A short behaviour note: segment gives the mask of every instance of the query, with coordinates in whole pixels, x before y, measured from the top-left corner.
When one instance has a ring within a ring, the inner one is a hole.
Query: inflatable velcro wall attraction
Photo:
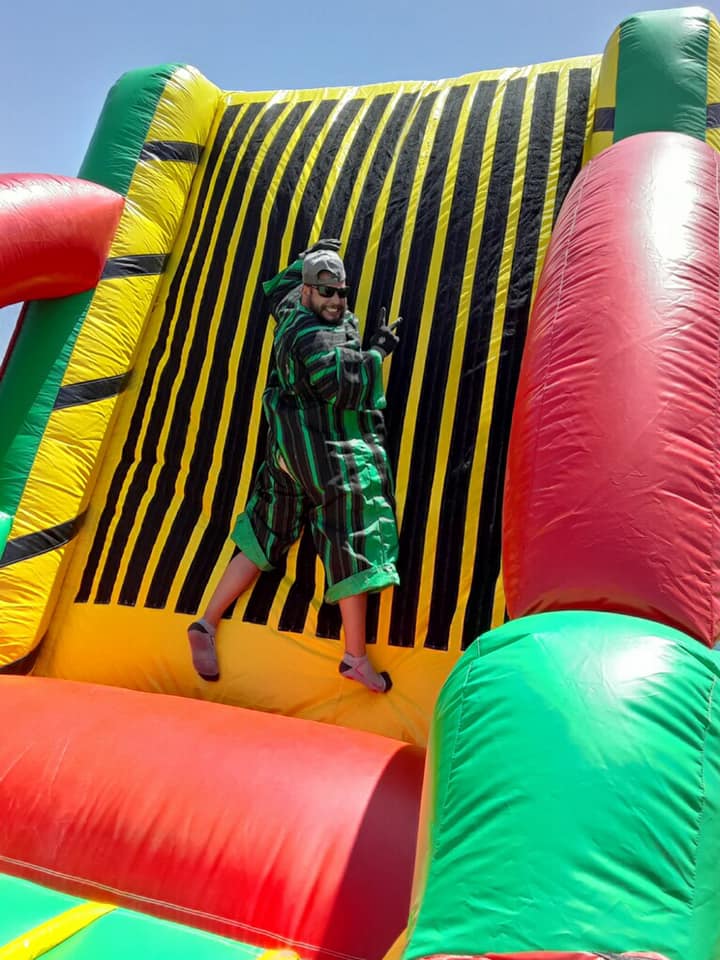
[[[186,695],[368,729],[424,744],[433,701],[453,662],[479,631],[503,620],[504,601],[498,589],[503,476],[514,394],[534,286],[555,217],[582,160],[598,57],[448,79],[348,89],[221,94],[187,68],[128,75],[111,94],[81,174],[127,197],[114,245],[95,291],[31,305],[8,363],[3,388],[11,395],[22,372],[15,362],[47,326],[66,325],[60,357],[36,374],[40,393],[25,398],[7,441],[8,498],[3,510],[12,521],[0,571],[2,658],[9,664],[33,654],[35,673]],[[187,652],[186,627],[203,607],[234,550],[228,536],[247,496],[267,436],[261,408],[273,333],[260,284],[319,236],[340,236],[356,311],[369,337],[383,308],[404,316],[402,347],[387,365],[387,447],[396,481],[402,587],[370,599],[368,637],[378,669],[387,669],[402,692],[392,701],[368,698],[336,675],[341,646],[338,608],[324,603],[325,579],[308,536],[288,556],[286,567],[264,574],[223,621],[217,636],[222,678],[214,686],[198,680]],[[136,118],[132,145],[119,141],[127,112]],[[105,175],[118,154],[125,179]]]
[[[29,955],[72,960],[106,953],[281,960],[641,960],[716,960],[720,954],[720,726],[715,705],[718,675],[720,338],[720,26],[709,11],[693,7],[629,16],[612,35],[603,54],[430,81],[305,90],[222,92],[190,66],[168,65],[125,74],[110,92],[78,178],[15,174],[0,179],[0,303],[27,300],[3,364],[0,394],[0,960]],[[385,366],[387,449],[397,489],[400,585],[370,598],[367,639],[373,663],[393,676],[392,690],[380,696],[338,675],[342,627],[309,535],[228,610],[218,630],[219,682],[205,682],[193,670],[186,634],[235,550],[228,537],[262,459],[266,433],[262,407],[274,332],[260,285],[318,238],[338,236],[366,344],[386,311],[404,318],[399,346]]]

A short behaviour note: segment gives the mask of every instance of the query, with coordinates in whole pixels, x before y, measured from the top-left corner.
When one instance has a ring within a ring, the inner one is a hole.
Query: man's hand
[[[382,307],[380,317],[380,326],[370,339],[368,349],[373,349],[379,352],[385,358],[392,353],[399,343],[399,338],[396,331],[402,321],[401,317],[397,318],[394,322],[389,325],[385,324],[387,313],[385,307]]]
[[[321,250],[326,250],[335,252],[339,251],[341,244],[341,240],[334,238],[327,238],[325,239],[321,239],[299,254],[299,258],[303,258],[309,254]]]

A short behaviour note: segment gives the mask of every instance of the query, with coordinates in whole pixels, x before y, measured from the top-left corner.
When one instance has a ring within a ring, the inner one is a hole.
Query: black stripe
[[[352,145],[340,170],[337,175],[321,231],[321,236],[339,236],[346,217],[353,188],[373,136],[390,101],[390,94],[382,94],[373,99],[353,139]]]
[[[294,580],[289,589],[288,601],[284,604],[279,620],[278,628],[283,631],[302,633],[305,627],[309,605],[314,595],[316,586],[315,579],[316,560],[317,556],[309,528],[306,526],[300,539]],[[267,590],[262,596],[267,597]]]
[[[101,515],[75,602],[87,602],[90,598],[90,592],[126,476],[134,464],[134,454],[152,389],[154,372],[160,364],[173,323],[180,282],[185,272],[193,241],[203,221],[203,210],[218,157],[225,153],[225,142],[241,107],[234,106],[225,111],[210,153],[209,162],[202,181],[187,244],[182,252],[178,269],[171,282],[166,306],[157,340],[152,350],[148,366],[149,372],[142,382],[119,464],[114,473],[105,506]],[[233,138],[235,146],[234,157],[248,129],[260,109],[261,104],[252,104],[244,113]],[[213,207],[216,214],[224,186],[216,186],[211,202],[209,223],[214,224]],[[107,578],[103,593],[108,603],[114,580],[114,571],[106,566]],[[197,264],[196,284],[202,265],[202,257]]]
[[[147,141],[142,148],[140,159],[146,161],[152,160],[167,161],[171,162],[176,161],[199,164],[203,149],[201,144],[184,141]]]
[[[395,286],[404,229],[410,205],[410,195],[429,118],[439,92],[434,90],[425,95],[413,114],[409,129],[402,143],[394,171],[386,213],[383,221],[379,246],[379,254],[373,275],[365,333],[365,345],[376,326],[380,308],[391,303]],[[401,426],[388,421],[388,439],[387,446],[392,472],[396,472]],[[372,595],[368,601],[367,624],[367,634],[369,638],[376,637],[380,598]],[[392,392],[394,382],[392,378],[389,385]],[[389,411],[392,416],[392,398]],[[406,401],[404,397],[400,402],[403,406]],[[409,106],[414,106],[415,96]]]
[[[106,280],[122,279],[129,277],[156,275],[162,274],[165,270],[169,255],[165,254],[136,254],[110,258],[105,263],[101,279]]]
[[[370,133],[377,135],[377,140],[359,196],[344,256],[345,261],[358,283],[362,273],[362,266],[367,250],[373,218],[383,185],[393,160],[399,139],[418,94],[407,94],[400,98],[378,133],[377,127]],[[308,583],[303,590],[289,590],[280,623],[290,622],[296,623],[305,621],[314,592],[308,593]],[[340,620],[336,606],[323,603],[318,614],[318,636],[336,639],[340,636]],[[376,633],[377,603],[370,603],[368,609],[367,623],[370,642]],[[370,110],[363,123],[374,123],[377,112]],[[353,146],[350,155],[357,158],[358,166],[362,158]],[[363,145],[367,140],[367,135],[363,133]],[[332,228],[328,225],[327,230],[332,232]],[[370,305],[371,315],[374,308]]]
[[[318,611],[317,628],[317,636],[326,639],[332,639],[336,640],[340,638],[341,628],[342,623],[339,606],[336,604],[331,604],[323,603]],[[368,619],[370,615],[373,605],[379,599],[377,595],[370,595],[368,598]],[[371,635],[366,637],[368,643],[375,642],[375,638]]]
[[[293,255],[308,245],[311,228],[339,146],[350,125],[362,107],[365,101],[357,99],[345,104],[324,134],[321,148],[306,183],[293,231]],[[307,611],[315,592],[315,553],[309,533],[304,531],[298,548],[300,557],[297,566],[296,578],[290,588],[288,599],[279,617],[280,629],[294,630],[296,624],[305,622]],[[272,608],[280,581],[274,570],[258,578],[247,606],[244,619],[259,622],[256,618],[264,614],[266,622]],[[266,424],[264,420],[258,435],[254,458],[253,475],[256,474],[265,453]],[[266,256],[267,268],[262,275],[269,277],[280,267],[279,252],[273,242],[277,259],[268,261]],[[257,310],[268,316],[265,302],[257,302]]]
[[[615,121],[615,107],[598,107],[595,111],[593,127],[593,132],[613,132]]]
[[[55,410],[87,404],[118,395],[126,388],[129,378],[129,373],[93,380],[64,386],[60,388],[54,407]]]
[[[462,107],[469,90],[467,85],[452,87],[445,100],[434,138],[420,194],[400,306],[400,313],[411,320],[402,331],[402,347],[394,358],[388,393],[388,451],[394,472],[397,465],[406,404],[402,398],[408,397],[417,348],[418,337],[440,214],[440,207],[447,169]],[[394,595],[390,632],[392,645],[405,646],[413,645],[427,510],[432,483],[433,443],[438,440],[427,437],[430,446],[418,446],[419,459],[412,462],[413,491],[406,501],[406,514],[400,534],[399,572],[403,588]],[[450,329],[435,335],[451,339],[454,320],[442,305],[437,309],[441,319],[450,322]],[[418,423],[423,425],[421,436],[426,438],[426,427],[423,415],[419,414]],[[437,392],[430,401],[426,392],[425,403],[438,401]],[[431,342],[428,352],[434,365],[435,359]],[[473,192],[470,202],[472,208],[475,196]]]
[[[347,159],[338,176],[324,225],[320,231],[322,235],[338,235],[342,232],[347,209],[343,208],[340,198],[350,197],[364,158],[383,118],[389,101],[388,95],[383,94],[370,104],[360,122],[347,153]],[[289,591],[280,618],[283,629],[305,622],[315,592],[314,561],[308,560],[308,570],[301,569],[299,561],[296,580]],[[360,267],[354,256],[363,254],[367,244],[373,211],[378,199],[377,189],[367,192],[369,175],[362,188],[348,245],[344,254],[345,260],[354,269]],[[383,164],[391,161],[384,152],[399,134],[402,125],[403,109],[406,115],[407,109],[404,104],[399,111],[394,109],[378,139],[373,159],[377,158],[382,150],[383,161],[375,172],[376,176],[383,176]],[[337,613],[323,603],[318,618],[318,635],[339,637]],[[304,531],[299,550],[303,557],[314,557],[311,547],[312,540],[309,531]],[[261,577],[254,591],[263,591],[266,587]],[[356,224],[362,228],[354,234]]]
[[[78,517],[50,528],[21,536],[7,542],[0,560],[0,568],[24,561],[49,552],[58,548],[69,542],[77,534],[82,518]]]
[[[259,278],[268,278],[278,271],[282,236],[296,199],[297,184],[309,156],[335,105],[335,101],[324,101],[314,107],[293,149],[281,178],[276,176],[276,167],[291,132],[289,127],[278,140],[261,173],[244,221],[238,246],[238,257],[230,283],[236,305],[249,298],[249,327],[242,346],[237,392],[234,397],[229,419],[230,430],[224,438],[225,450],[221,471],[214,488],[211,515],[220,517],[224,525],[223,535],[218,541],[211,539],[212,531],[207,529],[181,588],[176,609],[183,611],[195,610],[231,524],[237,483],[244,459],[248,457],[249,428],[253,412],[253,393],[261,361],[261,350],[269,319],[268,308],[259,282],[251,289],[246,284],[257,237],[262,229],[260,218],[263,204],[271,210],[262,250]],[[244,616],[253,623],[269,613],[280,579],[276,570],[260,576],[248,601]],[[184,518],[178,514],[177,536],[189,538],[199,516],[187,512]],[[297,125],[310,106],[307,101],[294,107],[288,122]],[[159,597],[170,588],[161,581],[162,563],[152,583]],[[258,434],[258,443],[264,449],[266,428],[263,421]],[[236,306],[226,320],[234,329]],[[254,467],[256,472],[260,457],[256,454]],[[222,363],[222,348],[217,359]]]
[[[471,298],[467,332],[458,394],[440,510],[433,596],[445,594],[442,603],[447,611],[454,606],[458,595],[471,468],[476,445],[499,272],[503,251],[527,80],[519,78],[508,83],[503,100],[487,196],[487,203]],[[434,631],[425,643],[443,649],[447,646],[447,633]]]
[[[294,104],[276,128],[276,104],[268,108],[240,164],[219,228],[216,246],[211,253],[207,281],[201,297],[198,316],[211,319],[227,266],[227,251],[233,237],[257,153],[255,146],[263,146],[262,158],[250,196],[228,278],[227,293],[221,305],[217,333],[212,337],[198,324],[172,415],[165,459],[157,481],[156,490],[143,519],[142,527],[133,547],[120,597],[123,603],[134,603],[161,525],[164,512],[173,501],[185,444],[194,442],[184,496],[172,524],[149,586],[147,606],[163,608],[184,550],[203,511],[203,491],[208,483],[214,486],[211,516],[224,519],[224,529],[207,529],[181,592],[178,610],[185,610],[182,592],[188,587],[199,597],[208,578],[201,584],[195,580],[199,569],[206,569],[213,553],[216,558],[227,538],[246,438],[267,315],[259,324],[253,311],[241,351],[237,389],[232,406],[224,458],[217,477],[210,476],[215,445],[222,416],[230,350],[237,333],[237,316],[245,295],[263,212],[280,159],[309,105],[308,101]],[[187,437],[188,414],[195,396],[199,371],[207,361],[209,347],[212,351],[200,417],[203,428],[193,437]],[[185,347],[180,329],[172,347],[179,355]],[[208,247],[198,252],[208,258]]]
[[[497,88],[495,81],[482,81],[476,87],[463,139],[447,228],[434,312],[427,353],[431,360],[427,365],[418,403],[417,422],[421,426],[416,435],[412,453],[410,481],[412,488],[407,497],[400,540],[400,567],[402,587],[394,597],[390,631],[391,644],[412,647],[415,636],[415,620],[419,597],[423,553],[444,400],[465,265],[473,222],[476,198],[488,121]],[[409,357],[401,385],[393,384],[395,392],[391,397],[390,410],[400,405],[400,390],[408,390],[411,365]],[[391,421],[394,441],[392,447],[395,462],[398,455],[402,414],[400,409]],[[405,363],[406,335],[403,330],[402,346],[392,363]],[[417,316],[408,312],[408,318]]]
[[[465,613],[462,644],[464,650],[479,634],[491,627],[496,584],[500,572],[502,501],[507,453],[513,406],[528,323],[543,212],[547,190],[551,156],[553,121],[556,108],[558,74],[550,73],[538,77],[532,113],[526,170],[506,306],[487,451],[472,581]],[[433,593],[428,635],[428,646],[448,635],[453,613],[449,608],[452,598],[445,596],[440,585]]]
[[[568,84],[567,104],[560,165],[558,177],[553,223],[554,225],[565,197],[581,168],[591,91],[592,73],[588,68],[571,69]]]
[[[257,624],[267,624],[277,590],[285,575],[287,558],[284,558],[281,564],[271,571],[264,572],[259,578],[265,585],[265,589],[261,591],[253,590],[250,595],[243,616],[245,622]],[[223,615],[228,619],[232,617],[236,602]]]
[[[295,255],[308,246],[311,231],[315,221],[320,202],[337,156],[338,151],[348,130],[364,103],[364,99],[356,98],[344,104],[333,119],[329,128],[324,133],[321,146],[302,195],[299,199],[298,210],[293,231],[293,237],[291,245],[291,255]]]
[[[707,105],[707,129],[714,129],[720,127],[720,103],[711,103]]]
[[[419,94],[404,94],[396,104],[382,131],[369,166],[367,177],[363,185],[357,208],[354,213],[352,226],[344,255],[347,262],[357,277],[358,283],[362,274],[362,265],[366,257],[372,223],[380,194],[397,151],[397,146],[408,121],[411,111],[417,102]],[[372,287],[368,305],[368,318],[377,318],[381,307],[389,305],[389,299],[383,298],[387,289],[388,297],[394,285],[397,260],[393,265],[392,271],[388,270],[386,248],[381,244],[377,263],[383,263],[386,269],[384,276],[389,288]],[[393,190],[401,180],[395,175],[388,202],[388,212],[396,205],[396,197]],[[403,171],[401,175],[407,177],[407,171]],[[377,324],[370,322],[371,327]]]
[[[140,531],[131,546],[126,577],[121,587],[119,602],[125,605],[134,605],[164,511],[153,509],[172,498],[187,437],[189,412],[197,387],[197,379],[208,349],[209,327],[218,293],[220,267],[211,263],[208,285],[200,302],[197,321],[186,367],[182,368],[181,363],[193,306],[198,290],[190,280],[194,269],[189,271],[183,297],[168,333],[171,339],[169,358],[159,377],[156,398],[142,441],[142,451],[124,502],[98,590],[98,602],[109,598],[117,568],[126,549],[141,501],[146,491],[151,473],[157,461],[160,437],[170,419],[170,425],[154,496],[145,513]],[[238,208],[231,202],[223,215],[222,233],[227,238],[228,222],[235,222],[254,160],[285,105],[277,104],[266,111],[250,140],[235,175],[243,187],[235,191],[232,199],[238,198]],[[207,473],[191,472],[183,495],[195,501],[207,479]],[[212,371],[209,392],[215,398],[222,395],[225,385],[223,373]],[[216,212],[228,181],[219,177],[209,207]],[[245,140],[239,128],[231,140],[228,152],[232,153],[234,159]],[[197,246],[193,266],[198,277],[208,247]],[[208,239],[215,223],[209,211],[203,226],[202,239]],[[149,395],[156,375],[151,364],[146,375]],[[215,434],[216,422],[208,421],[207,441],[211,444]],[[174,408],[170,407],[171,391],[180,382]],[[231,299],[224,307],[223,313],[236,306]],[[195,440],[202,445],[205,435],[200,431]],[[225,246],[220,242],[221,257],[225,258]],[[227,364],[227,338],[224,343]]]
[[[410,203],[410,197],[427,123],[439,91],[434,90],[424,97],[413,114],[409,130],[402,143],[393,176],[389,199],[379,242],[379,255],[373,276],[369,302],[371,305],[365,332],[365,344],[378,322],[373,312],[383,305],[388,306],[392,299],[404,230]]]

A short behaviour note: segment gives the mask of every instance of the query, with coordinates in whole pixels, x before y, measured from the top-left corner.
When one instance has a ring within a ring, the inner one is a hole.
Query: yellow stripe
[[[500,83],[496,91],[489,116],[474,210],[474,216],[469,239],[448,374],[443,399],[443,406],[433,478],[421,573],[420,606],[425,613],[418,625],[418,634],[424,633],[427,627],[427,617],[435,569],[435,558],[438,548],[439,521],[446,470],[448,464],[467,336],[469,328],[471,299],[482,236],[482,229],[502,106],[506,90],[506,83]],[[403,439],[409,457],[416,425],[414,421],[410,430],[404,428]],[[419,391],[424,373],[415,362],[414,378],[419,377],[415,389]],[[458,155],[453,160],[453,180],[457,173]],[[515,79],[523,74],[519,71],[506,79]],[[434,285],[433,300],[437,293],[437,281]],[[467,121],[467,115],[463,115],[463,129]],[[453,194],[447,193],[446,204]],[[446,184],[447,191],[455,184]],[[404,483],[409,482],[409,471]],[[435,270],[439,274],[439,262]]]
[[[12,537],[54,526],[78,516],[94,483],[104,438],[116,405],[116,398],[52,413],[19,506]],[[93,297],[69,361],[62,384],[69,384],[123,374],[129,369],[147,315],[158,286],[158,277],[138,277],[120,281],[101,281]],[[195,168],[192,164],[141,161],[136,168],[119,226],[111,246],[109,257],[142,253],[165,253],[172,248],[180,215]],[[43,634],[64,566],[75,546],[70,543],[39,564],[27,561],[0,572],[0,593],[13,604],[13,636],[26,654]],[[149,139],[186,139],[204,142],[212,120],[212,110],[220,92],[193,68],[177,69],[161,97],[150,130]],[[44,578],[37,579],[40,567]]]
[[[196,164],[143,159],[136,167],[130,186],[124,215],[109,256],[169,252],[176,240],[180,217],[197,170]],[[67,376],[70,381],[107,375],[99,372],[102,357],[122,357],[122,363],[112,372],[122,372],[130,367],[134,350],[140,338],[153,302],[166,287],[165,277],[149,276],[102,282],[76,347],[75,356],[88,358],[83,376]],[[219,98],[219,91],[195,70],[181,67],[166,86],[147,135],[148,140],[178,140],[202,144],[213,121],[213,112]],[[123,399],[121,422],[129,423],[136,396],[134,390]],[[123,317],[122,327],[108,322],[108,317]]]
[[[157,365],[153,382],[153,388],[143,415],[143,425],[139,432],[132,459],[133,466],[125,475],[113,521],[109,528],[98,570],[103,570],[108,551],[112,543],[121,509],[142,459],[141,453],[150,419],[157,400],[157,392],[163,372],[171,356],[172,338],[168,338],[164,351]],[[141,345],[137,366],[141,369],[147,369],[150,354],[155,346],[157,334],[163,321],[164,306],[174,274],[172,266],[163,278],[156,303]],[[157,477],[162,464],[156,464],[149,478],[148,485],[134,520],[133,532],[127,539],[118,570],[113,600],[117,599],[118,592],[126,572],[130,553],[149,501],[157,489]],[[187,239],[188,225],[192,220],[197,202],[197,192],[205,172],[208,157],[204,157],[195,181],[196,185],[187,208],[180,233],[179,242]],[[128,432],[141,383],[139,378],[134,384],[123,411],[126,415],[120,427],[123,436]],[[192,314],[188,319],[188,335],[183,346],[182,364],[185,369],[192,340],[192,330],[196,324],[198,302],[194,301]],[[199,411],[197,405],[198,396],[203,392],[203,384],[198,382],[197,393],[189,427],[192,432],[201,430]],[[225,187],[222,207],[219,211],[213,234],[215,238],[230,192],[232,173]],[[183,277],[173,321],[176,324],[189,273],[187,270]],[[168,405],[171,410],[182,383],[181,378],[176,378],[172,385]],[[158,449],[165,449],[170,424],[167,420],[158,442]],[[199,287],[204,287],[207,277],[207,266],[204,264]],[[105,480],[108,485],[112,477],[112,471],[106,471]],[[191,256],[196,252],[198,241],[196,237]],[[119,456],[121,450],[116,448],[114,458]],[[207,202],[212,198],[208,191]],[[218,179],[216,170],[213,181]],[[235,125],[241,121],[239,116]]]
[[[87,902],[74,907],[35,927],[0,948],[0,960],[35,960],[96,920],[114,910],[114,906],[91,902]]]
[[[595,111],[599,108],[616,108],[617,83],[620,31],[618,26],[607,43],[601,62],[595,97]],[[592,132],[586,141],[583,164],[614,142],[614,132]],[[590,116],[594,117],[594,110],[590,110]]]
[[[92,486],[97,465],[97,452],[100,448],[114,400],[110,398],[95,403],[52,412],[38,449],[32,472],[25,489],[13,530],[13,536],[19,537],[76,517],[82,512],[84,489]],[[35,641],[44,635],[62,584],[61,570],[76,544],[72,542],[0,570],[0,594],[12,604],[12,637],[3,638],[0,664],[13,662],[28,653]]]
[[[221,314],[246,212],[264,156],[271,147],[275,135],[295,103],[287,99],[288,106],[275,120],[253,165],[253,170],[245,187],[243,203],[227,249],[226,266],[221,280],[220,293],[212,315],[207,360],[201,370],[192,410],[192,422],[197,424],[197,431],[191,433],[182,453],[181,474],[183,478],[189,475],[193,453],[192,438],[198,436],[201,430],[202,405],[210,385],[211,354],[217,338]],[[227,366],[227,382],[210,471],[213,477],[220,471],[223,452],[223,439],[232,428],[230,417],[233,400],[237,390],[242,388],[237,379],[240,369],[240,358],[250,319],[250,307],[253,298],[248,292],[253,290],[259,281],[259,268],[266,231],[264,227],[256,239],[254,256],[245,281],[245,296],[241,297],[243,308],[240,312]],[[262,412],[261,395],[267,374],[267,365],[269,360],[271,331],[268,326],[261,355],[261,367],[255,387],[255,398],[248,436],[248,451],[254,450]],[[208,266],[217,247],[219,226],[232,193],[227,183],[207,252],[202,253]],[[279,178],[313,108],[308,108],[286,145],[275,169]],[[204,528],[196,525],[186,549],[183,565],[190,562],[199,548]],[[181,505],[176,501],[173,511],[168,511],[158,538],[160,548]],[[214,489],[211,483],[204,490],[204,515],[209,517]],[[248,489],[253,456],[245,457],[243,476],[247,475],[245,495]],[[195,329],[199,313],[199,297],[192,303],[192,329]],[[181,577],[173,585],[168,602],[174,604],[182,583]],[[219,559],[224,567],[232,552],[232,544],[227,544]],[[157,556],[153,555],[148,566],[151,574],[157,565]],[[243,159],[244,143],[234,161],[236,167]],[[253,124],[253,131],[265,116],[262,109]],[[143,597],[150,581],[147,576],[139,596]],[[238,606],[238,612],[243,609],[249,598],[246,594]],[[263,223],[267,220],[270,211],[267,202],[263,212]],[[204,282],[198,285],[198,291],[202,293]],[[236,504],[240,498],[239,489],[236,494]],[[278,102],[272,100],[266,107]]]
[[[496,383],[510,277],[525,176],[534,93],[537,80],[537,71],[531,71],[523,107],[520,133],[501,260],[496,289],[493,319],[488,349],[479,423],[470,480],[465,521],[460,583],[470,585],[472,578],[477,546],[477,537],[484,482],[488,439],[492,418]],[[465,603],[459,605],[451,625],[449,649],[459,651],[463,635]]]
[[[255,960],[300,960],[299,954],[298,954],[293,950],[284,948],[282,949],[269,949],[260,954]]]
[[[408,927],[397,937],[385,955],[383,960],[400,960],[407,945],[408,945],[409,935]]]
[[[373,215],[364,262],[357,265],[356,274],[362,278],[355,304],[355,309],[364,327],[368,321],[369,300],[372,288],[372,281],[381,252],[380,245],[391,196],[391,190],[396,174],[398,161],[402,153],[404,144],[426,96],[435,89],[435,85],[429,85],[425,88],[414,85],[402,85],[396,91],[396,96],[388,105],[386,116],[391,116],[398,101],[405,95],[412,93],[420,94],[405,118],[402,133],[394,151],[394,155],[384,180]],[[405,252],[404,267],[399,266],[393,290],[393,299],[387,306],[390,319],[398,315],[400,298],[403,288],[409,243],[412,237],[413,224],[408,219],[403,235],[408,240],[403,245]],[[387,589],[380,594],[377,645],[387,645],[389,632],[391,608],[394,589]],[[412,194],[416,198],[422,183],[421,163],[419,159]],[[383,366],[383,375],[386,388],[393,360],[389,359]],[[379,130],[367,155],[367,160],[374,154],[375,142],[383,131]],[[407,412],[412,417],[411,401],[420,399],[409,394]],[[399,498],[404,501],[400,486],[396,484]],[[429,119],[423,139],[433,124]]]
[[[707,97],[708,104],[720,104],[720,26],[714,15],[710,14],[709,19],[709,42],[707,64],[707,80],[708,84]],[[706,140],[713,148],[720,151],[720,128],[707,129]]]

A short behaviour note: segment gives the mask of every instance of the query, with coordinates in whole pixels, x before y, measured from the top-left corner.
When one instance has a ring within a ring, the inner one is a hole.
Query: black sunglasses
[[[331,299],[336,294],[342,299],[346,299],[350,292],[350,288],[346,286],[344,287],[335,287],[323,284],[314,284],[313,286],[323,298]]]

